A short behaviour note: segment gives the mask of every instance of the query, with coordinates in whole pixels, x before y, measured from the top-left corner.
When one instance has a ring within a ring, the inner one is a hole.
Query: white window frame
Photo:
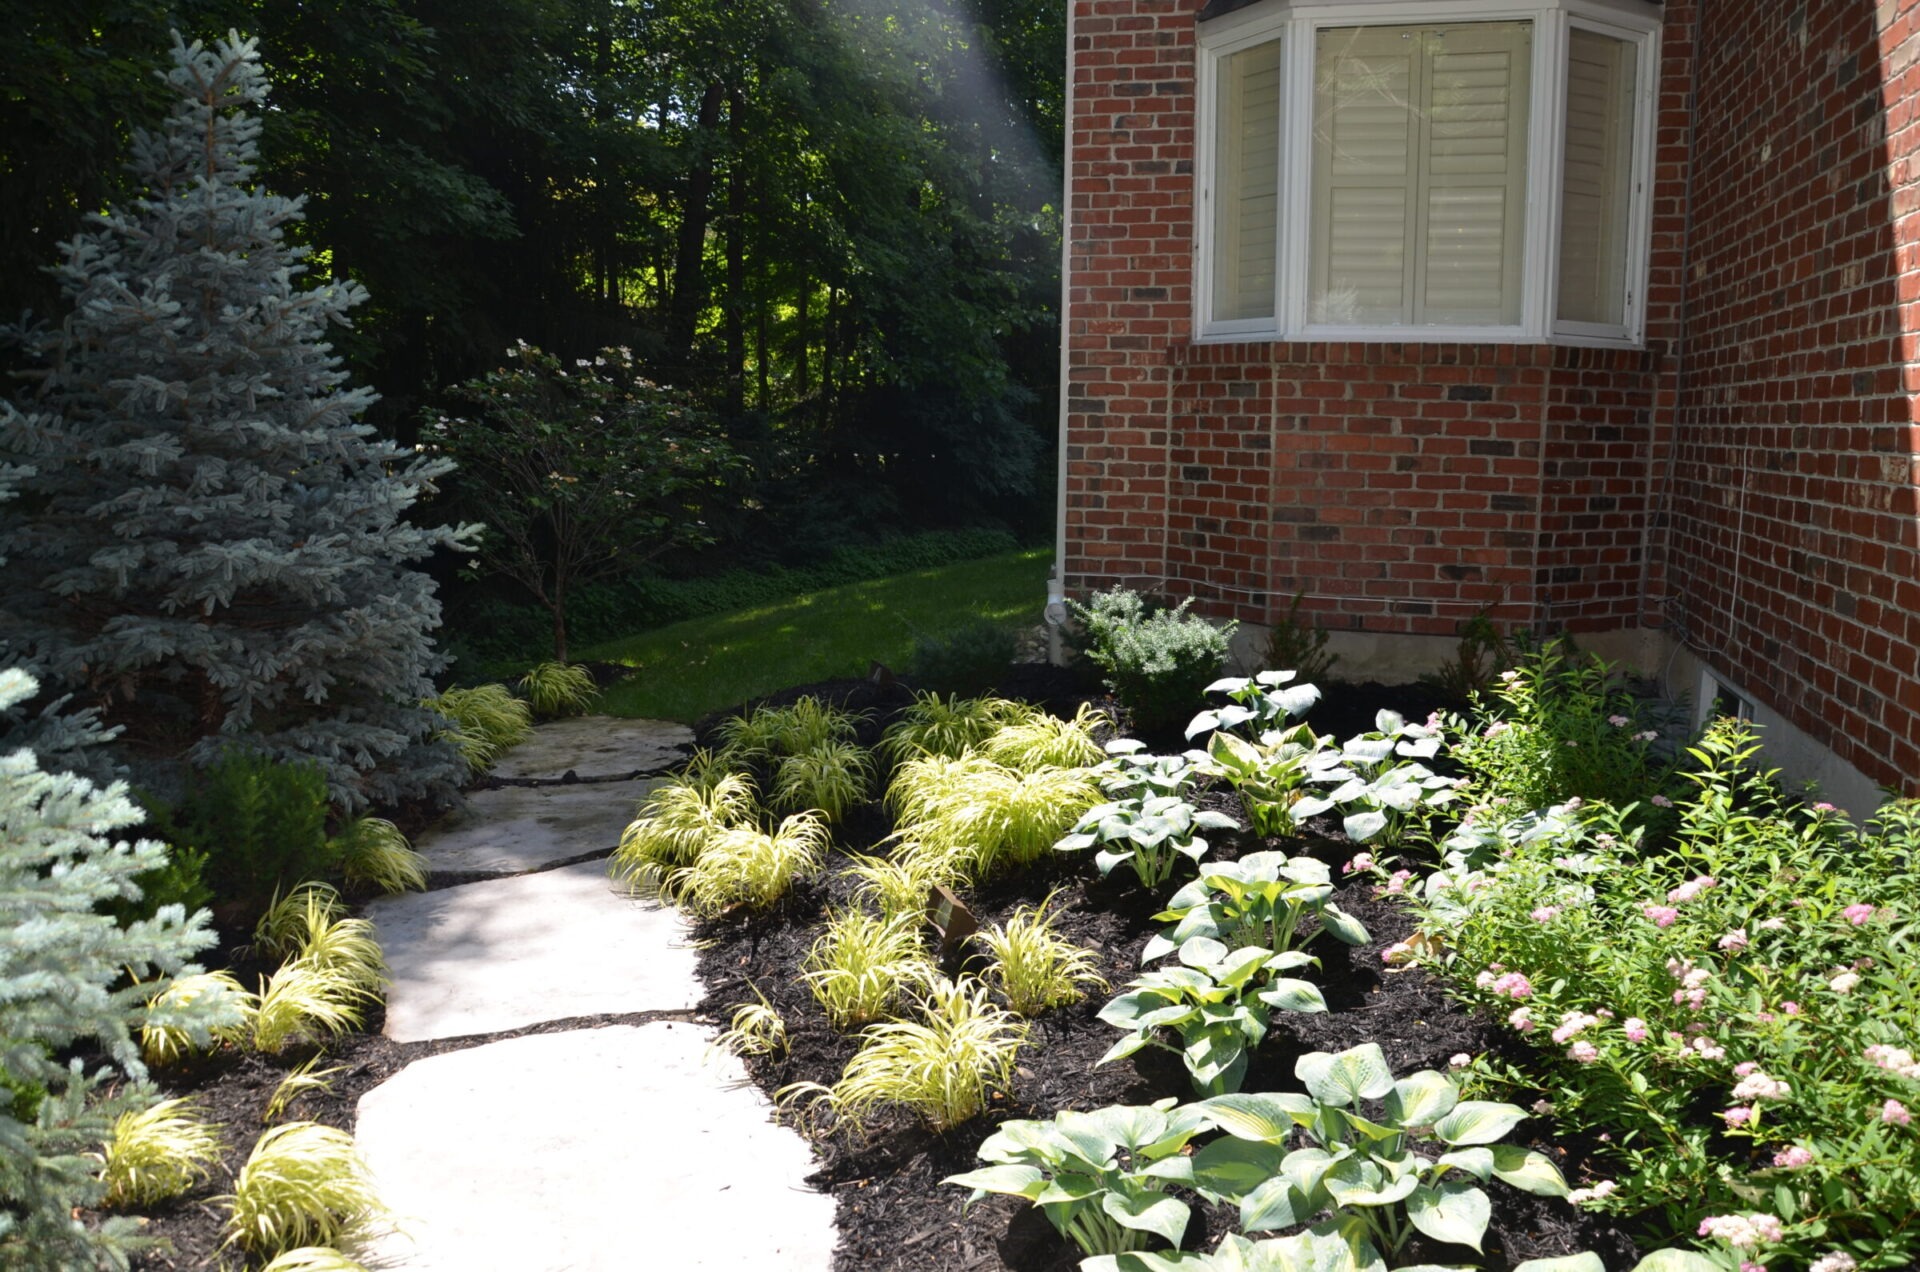
[[[1264,0],[1200,25],[1196,65],[1194,339],[1206,343],[1282,340],[1357,342],[1545,343],[1624,348],[1644,348],[1661,16],[1659,8],[1639,0]],[[1308,262],[1310,246],[1314,58],[1319,30],[1339,27],[1521,21],[1533,23],[1520,322],[1510,325],[1334,325],[1309,322]],[[1626,253],[1624,322],[1604,324],[1558,320],[1556,315],[1569,29],[1576,27],[1628,42],[1635,48],[1634,127]],[[1228,55],[1277,38],[1283,41],[1275,317],[1214,321],[1213,268],[1219,65]]]

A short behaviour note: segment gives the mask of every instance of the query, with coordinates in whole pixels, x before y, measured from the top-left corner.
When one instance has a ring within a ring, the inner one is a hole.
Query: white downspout
[[[1065,29],[1066,51],[1062,171],[1059,350],[1055,561],[1047,595],[1048,660],[1057,665],[1063,661],[1061,633],[1065,617],[1064,582],[1067,553],[1067,513],[1069,370],[1068,351],[1071,244],[1072,240],[1072,164],[1075,96],[1074,25],[1076,0],[1067,0]]]

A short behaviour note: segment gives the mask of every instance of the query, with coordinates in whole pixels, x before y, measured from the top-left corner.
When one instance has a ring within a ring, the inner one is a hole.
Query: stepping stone
[[[637,1267],[715,1272],[827,1272],[835,1244],[834,1201],[803,1183],[815,1165],[802,1137],[771,1122],[766,1098],[747,1082],[738,1060],[725,1052],[707,1055],[713,1030],[685,1024],[655,1023],[520,1037],[416,1061],[359,1100],[356,1140],[399,1227],[377,1243],[378,1266],[417,1272],[626,1272]]]
[[[387,997],[385,1035],[402,1042],[501,1032],[539,1023],[592,1015],[691,1009],[703,996],[686,925],[677,911],[633,898],[608,877],[605,861],[591,861],[555,870],[382,899],[367,907],[394,978]]]
[[[626,776],[637,770],[654,770],[683,763],[687,756],[681,747],[690,747],[695,737],[687,726],[671,722],[603,716],[585,716],[552,721],[538,726],[529,740],[508,750],[491,769],[496,776],[522,778],[557,778],[572,770],[579,778]]]
[[[539,869],[593,852],[614,849],[641,800],[663,779],[497,788],[469,793],[463,807],[418,837],[414,846],[427,859],[429,871],[509,874]]]

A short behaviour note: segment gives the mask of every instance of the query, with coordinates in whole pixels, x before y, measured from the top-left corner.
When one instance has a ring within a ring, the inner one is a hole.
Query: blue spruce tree
[[[283,759],[318,761],[340,805],[450,794],[463,770],[451,748],[432,739],[440,721],[418,704],[442,664],[430,637],[441,616],[432,581],[417,565],[440,547],[468,548],[469,529],[410,525],[404,513],[450,467],[378,438],[360,419],[374,394],[351,386],[324,337],[365,295],[354,283],[299,286],[306,250],[285,240],[303,205],[253,185],[265,83],[253,42],[234,35],[210,48],[176,41],[168,80],[180,98],[161,131],[136,136],[132,165],[145,194],[99,217],[65,248],[58,274],[73,311],[58,328],[20,333],[41,372],[29,396],[0,408],[0,461],[31,469],[0,533],[7,597],[0,610],[0,664],[21,664],[123,730],[116,753],[149,782],[185,761],[202,765],[234,743]]]

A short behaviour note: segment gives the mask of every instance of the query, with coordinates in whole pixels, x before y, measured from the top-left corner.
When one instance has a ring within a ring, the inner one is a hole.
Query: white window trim
[[[1643,349],[1650,250],[1654,135],[1659,83],[1660,10],[1640,0],[1341,0],[1338,4],[1266,0],[1201,24],[1196,65],[1194,328],[1196,343],[1267,341],[1438,343],[1546,343],[1615,348]],[[1313,61],[1317,32],[1324,27],[1528,20],[1534,29],[1520,320],[1517,325],[1347,326],[1309,323],[1307,276],[1312,151],[1306,134],[1313,116]],[[1566,93],[1564,66],[1572,26],[1633,43],[1636,52],[1635,117],[1626,252],[1627,297],[1622,325],[1571,322],[1555,319]],[[1213,243],[1218,68],[1223,57],[1276,38],[1282,39],[1281,145],[1277,200],[1282,211],[1276,265],[1275,317],[1213,321]]]

